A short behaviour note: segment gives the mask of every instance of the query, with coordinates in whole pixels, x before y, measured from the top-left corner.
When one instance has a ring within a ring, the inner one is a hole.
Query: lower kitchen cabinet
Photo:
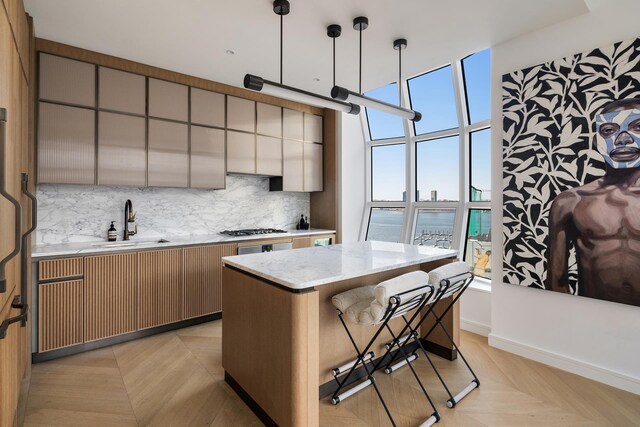
[[[138,253],[138,296],[137,300],[138,316],[138,329],[144,329],[179,321],[181,317],[182,278],[181,263],[181,249],[164,250],[143,252]]]
[[[136,296],[137,256],[134,252],[125,254],[103,255],[84,258],[84,340],[87,342],[136,331]]]
[[[38,317],[39,331],[39,351],[43,352],[83,343],[83,279],[41,284],[39,284]]]
[[[192,247],[183,249],[184,275],[184,318],[196,317],[222,311],[221,300],[222,278],[222,257],[235,255],[237,251],[237,245],[223,245]]]

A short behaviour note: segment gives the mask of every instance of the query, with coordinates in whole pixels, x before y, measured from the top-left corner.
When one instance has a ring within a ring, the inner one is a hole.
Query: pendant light
[[[280,81],[279,83],[263,79],[262,77],[250,74],[246,74],[244,78],[244,87],[248,89],[260,92],[282,98],[344,112],[351,114],[359,114],[361,106],[347,102],[337,100],[283,84],[283,17],[290,12],[290,3],[286,0],[275,0],[273,3],[273,12],[280,16]],[[334,77],[335,75],[335,62],[334,64]],[[335,43],[334,45],[334,56],[335,54]]]
[[[352,102],[358,105],[382,111],[390,114],[399,116],[415,122],[420,121],[422,114],[416,111],[400,107],[389,103],[362,95],[362,33],[368,26],[368,19],[365,17],[356,17],[353,22],[353,28],[359,32],[359,45],[360,49],[359,56],[359,92],[357,93],[343,87],[334,85],[331,91],[331,97],[334,99],[347,102]],[[394,49],[399,51],[399,75],[398,84],[401,85],[401,51],[407,47],[407,39],[396,39],[393,44]]]

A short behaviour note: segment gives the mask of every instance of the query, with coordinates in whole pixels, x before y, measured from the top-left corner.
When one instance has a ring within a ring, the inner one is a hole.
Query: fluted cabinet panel
[[[184,265],[184,318],[190,318],[222,311],[221,295],[222,283],[222,257],[235,255],[237,251],[237,245],[222,245],[193,247],[183,249]]]
[[[82,276],[83,274],[83,258],[79,257],[74,258],[65,258],[49,260],[39,261],[38,268],[38,279],[41,281],[59,279]]]
[[[38,317],[39,325],[38,331],[39,337],[39,351],[44,352],[82,343],[83,339],[83,280],[73,280],[39,285]]]
[[[137,301],[138,311],[138,329],[144,329],[177,321],[181,318],[182,275],[181,270],[181,248],[172,250],[167,250],[143,252],[138,253],[138,297]]]
[[[84,338],[86,342],[136,331],[136,297],[137,257],[135,253],[127,254],[105,255],[85,258],[84,303]]]
[[[95,107],[96,98],[95,94],[96,80],[96,66],[92,64],[52,55],[41,53],[39,66],[40,70],[39,93],[40,99],[44,99],[54,101],[91,107]]]

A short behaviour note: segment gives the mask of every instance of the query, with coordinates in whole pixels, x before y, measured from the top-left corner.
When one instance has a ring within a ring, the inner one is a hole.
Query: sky
[[[408,83],[412,108],[422,113],[423,119],[414,124],[417,135],[459,127],[457,116],[451,66],[446,66],[411,79]],[[417,184],[421,200],[430,200],[430,190],[438,190],[438,200],[459,200],[459,153],[458,136],[419,142],[416,150]],[[401,201],[405,187],[405,148],[403,144],[375,148],[372,153],[373,183],[372,188],[372,200]],[[476,53],[463,60],[463,67],[468,107],[471,123],[490,119],[490,49]],[[473,186],[482,190],[490,190],[490,129],[472,134],[471,154],[473,163],[471,177]],[[377,140],[404,136],[402,119],[373,109],[366,109],[372,139]],[[366,93],[368,96],[398,105],[397,83],[393,83]]]

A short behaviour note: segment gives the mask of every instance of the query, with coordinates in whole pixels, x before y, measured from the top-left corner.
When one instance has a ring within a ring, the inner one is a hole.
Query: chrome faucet
[[[136,215],[133,211],[132,203],[130,199],[128,199],[125,204],[124,215],[124,233],[123,240],[129,240],[130,236],[137,234],[137,226],[136,224],[134,230],[129,230],[129,223],[135,222]]]

